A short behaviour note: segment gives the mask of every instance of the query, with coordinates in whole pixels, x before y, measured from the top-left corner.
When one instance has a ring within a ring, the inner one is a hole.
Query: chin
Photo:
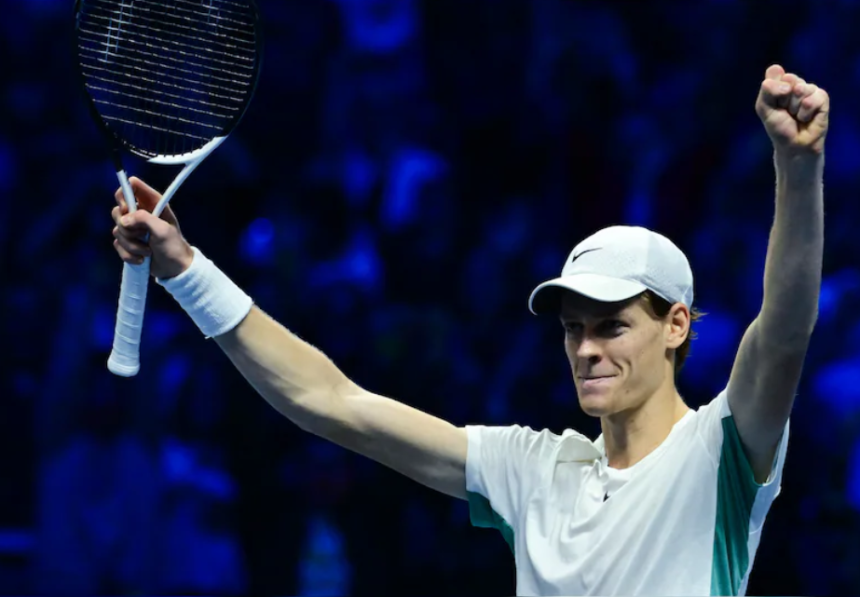
[[[618,398],[618,385],[619,379],[616,377],[601,380],[596,383],[585,383],[581,380],[576,380],[575,384],[580,406],[587,415],[595,417],[601,417],[614,414],[619,410]]]
[[[583,392],[578,392],[579,402],[581,408],[587,415],[598,418],[612,414],[616,411],[615,403],[611,395],[597,395],[589,394],[583,395]]]

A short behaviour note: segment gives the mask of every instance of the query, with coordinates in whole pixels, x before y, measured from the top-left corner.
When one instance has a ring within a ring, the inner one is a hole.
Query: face
[[[658,320],[639,297],[620,303],[602,303],[568,291],[562,302],[561,322],[564,328],[565,346],[581,407],[587,414],[597,417],[607,416],[636,408],[668,383],[674,384],[673,366],[669,350],[679,347],[686,335],[689,320],[685,306],[678,304],[673,306],[666,318]]]

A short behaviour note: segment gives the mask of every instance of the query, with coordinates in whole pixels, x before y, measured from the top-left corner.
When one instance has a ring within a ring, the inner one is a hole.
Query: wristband
[[[254,301],[196,247],[192,247],[194,257],[189,268],[175,277],[166,279],[156,279],[157,283],[164,287],[177,301],[207,338],[217,337],[235,328],[249,313]]]

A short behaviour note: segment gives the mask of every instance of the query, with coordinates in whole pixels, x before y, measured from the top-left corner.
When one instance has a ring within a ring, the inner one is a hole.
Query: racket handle
[[[142,264],[138,265],[126,263],[124,265],[112,352],[108,360],[108,369],[117,376],[131,377],[137,374],[140,368],[140,345],[150,269],[150,257],[146,257]]]

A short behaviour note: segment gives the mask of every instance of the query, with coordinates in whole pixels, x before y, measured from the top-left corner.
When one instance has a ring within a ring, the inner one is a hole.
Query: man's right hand
[[[152,256],[150,272],[153,276],[164,279],[175,277],[190,267],[194,254],[191,247],[181,234],[177,220],[170,207],[166,206],[159,219],[151,213],[162,196],[138,178],[132,176],[129,180],[138,204],[138,210],[130,214],[121,188],[116,191],[115,196],[118,205],[112,210],[112,216],[116,225],[113,230],[114,247],[121,258],[127,263],[138,264],[142,263],[145,256]],[[145,240],[148,233],[150,239]]]

